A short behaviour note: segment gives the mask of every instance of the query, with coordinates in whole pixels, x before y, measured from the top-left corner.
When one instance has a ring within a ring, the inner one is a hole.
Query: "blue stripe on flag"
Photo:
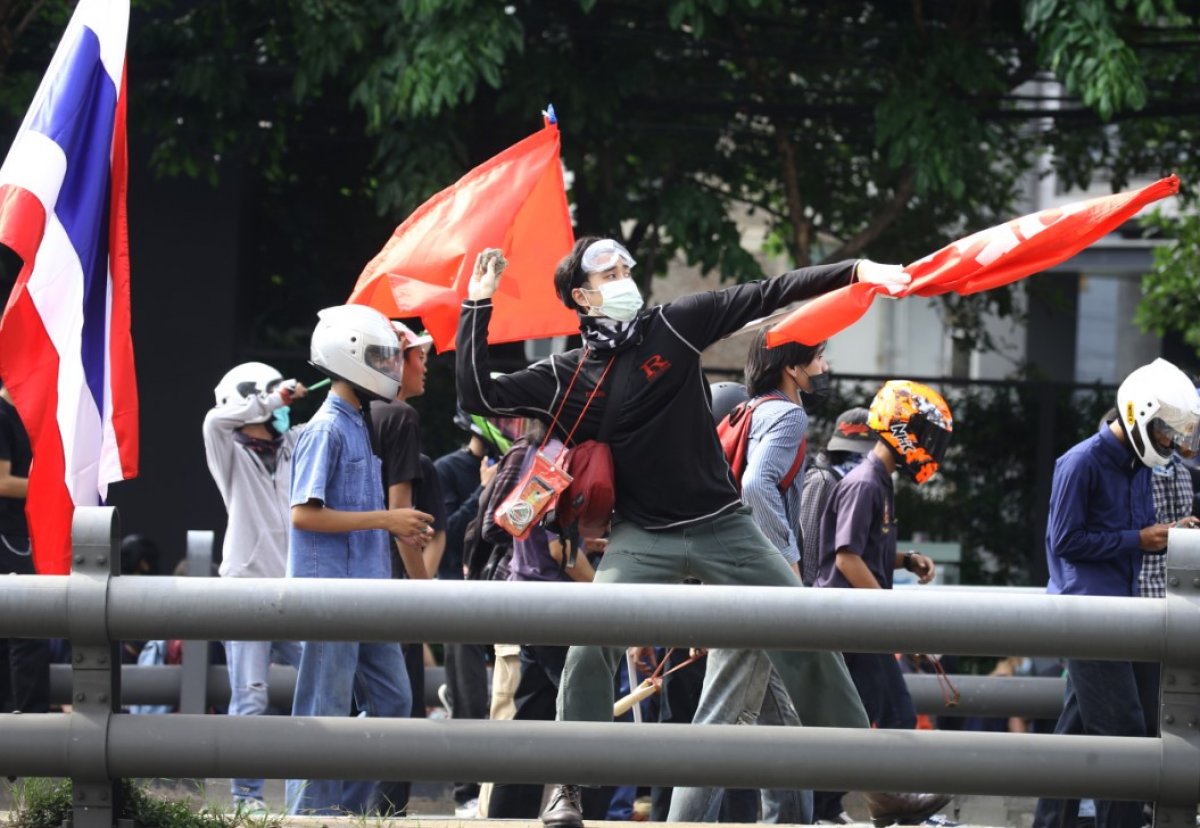
[[[111,148],[117,92],[100,59],[99,39],[91,29],[78,27],[76,37],[42,107],[32,116],[30,128],[51,138],[63,149],[67,162],[65,175],[56,205],[52,206],[81,262],[84,279],[83,322],[81,357],[87,382],[102,418],[105,394],[105,377],[109,207],[111,172]]]

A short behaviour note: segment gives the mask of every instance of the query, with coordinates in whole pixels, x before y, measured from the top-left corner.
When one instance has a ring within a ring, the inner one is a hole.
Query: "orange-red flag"
[[[488,246],[502,249],[509,263],[495,295],[488,341],[497,343],[578,333],[577,317],[563,306],[554,292],[552,275],[557,262],[572,249],[574,238],[559,157],[560,137],[556,124],[548,121],[544,128],[475,168],[451,186],[432,197],[398,227],[379,254],[364,268],[348,301],[372,306],[392,318],[420,317],[440,352],[453,348],[460,307],[477,253]]]
[[[977,232],[905,267],[913,280],[897,297],[912,295],[933,296],[953,291],[962,296],[1002,286],[1057,265],[1115,229],[1148,204],[1179,192],[1179,180],[1174,174],[1138,190],[1078,202],[1032,214]],[[785,317],[766,334],[769,347],[792,341],[816,345],[855,323],[866,313],[876,294],[886,290],[878,285],[855,283],[818,297]]]

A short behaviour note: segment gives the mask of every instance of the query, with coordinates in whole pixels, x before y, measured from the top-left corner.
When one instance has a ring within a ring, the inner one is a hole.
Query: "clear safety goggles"
[[[1149,422],[1148,431],[1152,442],[1161,455],[1168,456],[1172,450],[1187,458],[1194,457],[1200,449],[1200,429],[1194,419],[1180,418],[1173,425],[1162,417],[1155,417]]]
[[[365,365],[369,368],[397,381],[402,380],[403,361],[402,352],[399,347],[387,345],[376,345],[372,344],[365,347],[363,360]]]
[[[584,252],[581,262],[581,269],[587,274],[606,271],[615,267],[619,263],[623,263],[629,268],[634,268],[636,262],[625,247],[614,239],[601,239],[589,245]]]

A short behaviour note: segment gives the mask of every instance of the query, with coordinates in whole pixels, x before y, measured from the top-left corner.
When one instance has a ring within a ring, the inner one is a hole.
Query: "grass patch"
[[[206,804],[196,810],[196,803],[189,799],[170,799],[151,793],[144,784],[123,780],[123,805],[119,818],[134,820],[142,828],[281,828],[284,820],[281,814],[249,814],[240,807],[230,813]],[[72,785],[68,779],[25,778],[10,786],[13,804],[8,823],[8,828],[60,828],[72,812]]]

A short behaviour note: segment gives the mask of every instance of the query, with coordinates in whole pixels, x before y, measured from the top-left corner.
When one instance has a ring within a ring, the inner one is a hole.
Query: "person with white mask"
[[[553,280],[560,300],[578,314],[584,347],[538,362],[526,369],[492,378],[487,343],[492,301],[505,260],[494,250],[479,254],[460,316],[456,351],[458,396],[465,411],[482,415],[532,417],[551,425],[553,435],[574,444],[597,438],[610,405],[616,405],[609,438],[614,470],[615,510],[604,556],[596,572],[595,582],[672,583],[691,576],[709,584],[801,585],[797,575],[753,521],[738,492],[713,426],[708,389],[699,360],[704,349],[723,337],[798,300],[814,297],[858,281],[876,283],[894,293],[910,280],[901,267],[859,260],[801,268],[770,279],[689,295],[647,310],[631,273],[637,262],[617,240],[583,237],[557,266]],[[770,656],[792,698],[802,704],[801,719],[816,726],[868,727],[867,717],[839,653],[771,652]],[[581,645],[568,652],[558,702],[558,719],[574,721],[612,721],[613,675],[621,650]],[[580,828],[583,822],[579,785],[569,784],[557,787],[541,820],[552,828]]]

